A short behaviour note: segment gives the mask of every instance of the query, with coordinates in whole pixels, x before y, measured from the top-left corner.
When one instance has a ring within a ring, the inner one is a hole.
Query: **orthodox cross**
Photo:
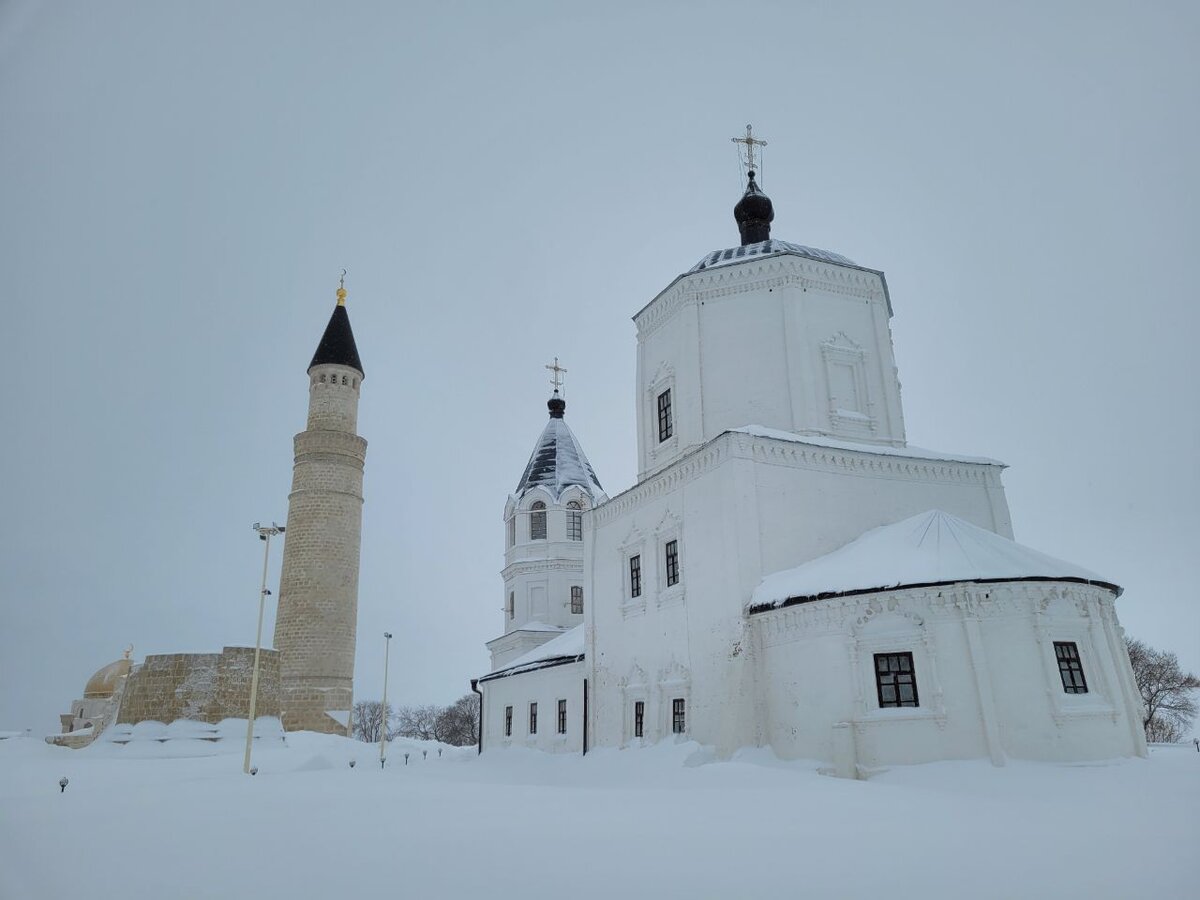
[[[565,368],[560,366],[556,356],[552,365],[546,365],[545,368],[552,371],[553,375],[552,382],[555,393],[559,393],[561,387],[563,383],[562,374],[568,372]]]
[[[764,147],[767,145],[767,141],[755,139],[752,134],[752,126],[747,123],[744,137],[735,137],[730,140],[735,143],[744,144],[747,160],[747,167],[749,171],[756,171],[755,158],[755,146]]]

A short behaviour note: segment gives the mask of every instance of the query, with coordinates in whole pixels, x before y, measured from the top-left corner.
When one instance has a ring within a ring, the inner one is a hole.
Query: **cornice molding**
[[[999,468],[992,464],[923,459],[919,457],[895,456],[874,452],[868,448],[850,450],[803,443],[802,436],[796,441],[762,437],[741,432],[725,432],[663,469],[595,508],[593,514],[593,525],[599,526],[611,521],[652,498],[666,494],[706,473],[730,458],[748,459],[757,462],[867,477],[889,478],[923,482],[969,483],[1000,487]]]
[[[795,285],[803,289],[816,288],[832,294],[853,297],[886,303],[887,299],[880,274],[865,270],[853,269],[790,255],[780,255],[717,267],[685,276],[664,291],[634,316],[639,336],[650,335],[683,305],[764,289],[773,289]]]

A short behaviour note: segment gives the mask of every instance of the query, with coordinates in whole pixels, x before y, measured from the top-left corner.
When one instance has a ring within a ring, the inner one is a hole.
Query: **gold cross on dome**
[[[563,383],[562,374],[567,372],[566,368],[560,366],[558,358],[556,356],[552,365],[546,365],[545,368],[553,372],[552,384],[554,388],[555,393],[558,393]]]
[[[751,171],[756,171],[754,155],[756,146],[763,147],[767,145],[767,141],[755,139],[752,134],[752,126],[747,123],[746,128],[745,136],[731,138],[732,142],[745,145],[746,159],[747,168]]]

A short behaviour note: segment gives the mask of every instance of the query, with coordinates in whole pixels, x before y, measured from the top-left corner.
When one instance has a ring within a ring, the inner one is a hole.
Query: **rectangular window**
[[[510,592],[508,599],[507,613],[510,620],[515,617],[515,592]]]
[[[572,586],[570,590],[570,608],[572,614],[579,615],[583,613],[583,590],[581,586]]]
[[[686,731],[685,708],[685,698],[676,698],[672,700],[672,732],[675,734],[684,734]]]
[[[678,584],[679,579],[679,568],[677,540],[671,540],[665,544],[666,583],[668,587]]]
[[[531,508],[530,519],[530,540],[545,540],[547,537],[547,516],[544,502],[536,501]]]
[[[641,595],[641,578],[640,555],[636,555],[629,558],[630,580],[630,596],[635,599]]]
[[[515,515],[507,521],[507,546],[511,548],[516,544],[516,520]]]
[[[1069,694],[1082,694],[1088,691],[1076,642],[1054,642],[1054,647],[1064,691]]]
[[[883,708],[904,707],[915,707],[919,706],[913,661],[911,652],[874,655],[879,707]]]
[[[533,735],[537,733],[537,703],[532,701],[529,705],[529,734]]]
[[[581,510],[573,510],[569,509],[567,513],[568,540],[575,541],[582,541],[582,520],[583,514]]]
[[[567,701],[564,699],[559,699],[557,709],[557,734],[565,734],[567,729]]]
[[[658,395],[657,402],[658,426],[658,438],[660,443],[665,441],[671,437],[673,432],[671,390],[669,389]]]
[[[505,720],[504,733],[506,737],[510,737],[512,734],[513,708],[511,705],[505,707]]]
[[[645,705],[644,701],[636,701],[634,704],[634,736],[640,738],[644,736],[644,721]]]

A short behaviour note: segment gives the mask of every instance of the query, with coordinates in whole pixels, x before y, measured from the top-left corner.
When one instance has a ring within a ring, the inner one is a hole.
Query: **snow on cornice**
[[[986,465],[1007,468],[1007,464],[992,458],[939,452],[909,445],[902,447],[849,441],[818,435],[804,435],[752,424],[729,431],[753,436],[834,449],[927,460]]]
[[[583,659],[585,642],[584,625],[580,624],[514,660],[508,665],[479,679],[485,681],[558,665],[576,662]]]

